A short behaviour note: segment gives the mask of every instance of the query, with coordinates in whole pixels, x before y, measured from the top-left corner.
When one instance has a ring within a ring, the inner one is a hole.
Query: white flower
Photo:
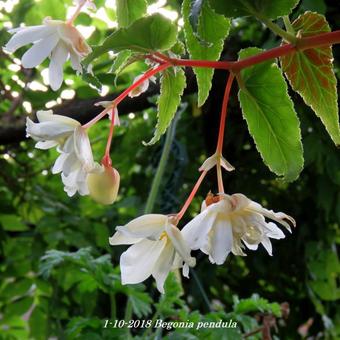
[[[201,167],[200,166],[199,171],[208,171],[218,164],[219,164],[227,171],[232,171],[236,169],[221,155],[219,155],[216,153],[214,154],[205,160]]]
[[[38,141],[36,147],[42,149],[48,149],[57,146],[57,150],[60,154],[55,163],[52,169],[52,173],[61,173],[62,180],[65,186],[65,190],[69,196],[73,196],[77,191],[82,195],[87,195],[89,192],[87,184],[87,177],[89,173],[101,171],[100,166],[94,162],[90,142],[86,131],[79,122],[71,118],[59,115],[54,115],[51,110],[48,111],[37,111],[38,122],[35,123],[27,117],[27,127],[26,129],[27,135]]]
[[[68,138],[74,134],[74,130],[82,125],[78,121],[68,117],[59,115],[54,115],[52,110],[45,111],[41,110],[36,113],[38,121],[38,123],[34,123],[31,119],[27,117],[26,124],[26,131],[27,137],[31,137],[37,141],[36,148],[41,149],[48,149],[58,145],[62,146]]]
[[[27,27],[21,27],[9,30],[9,32],[14,34],[5,47],[6,51],[13,52],[25,45],[33,43],[33,45],[29,50],[25,52],[22,58],[22,65],[26,68],[33,68],[40,64],[48,57],[50,58],[49,71],[49,79],[50,85],[53,90],[58,90],[62,84],[63,78],[63,65],[70,57],[72,68],[78,72],[82,73],[82,68],[80,63],[81,59],[91,52],[91,49],[85,41],[85,39],[73,25],[62,21],[45,18],[42,25]]]
[[[202,205],[202,212],[186,225],[182,231],[183,236],[191,249],[199,249],[210,256],[209,258],[212,263],[223,264],[230,252],[236,255],[245,255],[242,250],[245,244],[250,250],[256,250],[260,242],[264,246],[268,253],[272,256],[272,246],[269,238],[280,239],[285,237],[282,231],[272,222],[266,222],[265,217],[278,222],[291,231],[289,222],[295,227],[295,222],[293,218],[281,212],[277,213],[264,208],[259,204],[252,201],[242,194],[225,195],[225,194],[213,197],[211,194]]]
[[[108,113],[109,118],[112,122],[113,117],[114,119],[114,125],[116,126],[120,126],[120,121],[117,107],[113,107]],[[96,103],[95,102],[94,106],[101,106],[105,108],[107,108],[113,105],[112,102],[113,101],[101,101]]]
[[[132,284],[142,282],[151,275],[155,278],[158,290],[162,293],[164,293],[163,285],[171,269],[183,267],[183,275],[188,277],[189,273],[189,267],[195,266],[196,262],[195,258],[190,256],[190,250],[184,241],[183,237],[179,229],[172,224],[168,216],[157,214],[147,214],[133,220],[124,226],[120,226],[116,228],[117,232],[109,239],[110,245],[131,244],[131,247],[121,255],[120,262],[122,281],[123,284]]]
[[[156,78],[153,76],[148,79],[147,79],[143,82],[137,87],[128,94],[129,97],[133,98],[138,96],[146,91],[147,91],[148,87],[149,87],[150,81],[155,82]],[[133,83],[135,83],[145,75],[143,73],[135,78]]]

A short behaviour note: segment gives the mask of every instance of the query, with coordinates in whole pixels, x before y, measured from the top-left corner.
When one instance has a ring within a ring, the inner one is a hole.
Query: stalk
[[[171,147],[175,134],[176,127],[177,123],[179,117],[177,116],[172,122],[166,134],[166,137],[161,156],[156,172],[155,176],[154,176],[149,194],[144,211],[144,214],[148,214],[152,212],[159,192],[161,182],[164,174],[171,149]]]

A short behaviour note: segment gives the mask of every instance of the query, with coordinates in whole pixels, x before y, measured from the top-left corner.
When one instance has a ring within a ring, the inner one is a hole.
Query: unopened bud
[[[90,196],[97,202],[106,205],[112,204],[116,200],[119,188],[120,182],[120,177],[119,172],[115,169],[111,167],[103,167],[103,171],[99,172],[94,172],[89,174],[87,179],[88,189],[89,187]]]

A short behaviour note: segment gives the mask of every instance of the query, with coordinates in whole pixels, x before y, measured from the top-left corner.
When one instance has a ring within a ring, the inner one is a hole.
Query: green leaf
[[[259,311],[262,312],[273,313],[275,316],[280,317],[281,315],[281,309],[279,304],[277,303],[269,303],[269,301],[265,299],[260,297],[256,294],[252,294],[251,298],[239,300],[237,297],[234,297],[234,311],[237,313],[246,313]]]
[[[217,14],[211,9],[206,1],[204,3],[201,9],[200,15],[198,19],[197,30],[197,34],[195,34],[191,25],[190,20],[191,0],[184,0],[182,8],[182,13],[184,20],[185,37],[187,48],[192,59],[210,60],[215,61],[219,59],[224,45],[224,41],[229,33],[230,25],[230,20],[225,18],[222,16]],[[204,68],[194,68],[198,85],[198,106],[202,106],[208,97],[211,87],[211,83],[214,72],[214,69]]]
[[[130,50],[140,52],[160,51],[169,49],[176,43],[177,35],[177,27],[170,21],[158,13],[154,15],[136,20],[133,24],[126,28],[120,28],[105,39],[102,45],[95,47],[92,52],[84,61],[84,65],[88,65],[93,60],[101,55],[110,51],[118,52],[124,50]]]
[[[10,231],[25,231],[29,229],[21,220],[20,217],[19,217],[15,215],[5,214],[1,214],[0,217],[0,222],[5,230]]]
[[[131,303],[134,314],[139,318],[141,318],[144,316],[146,316],[151,313],[152,309],[151,308],[152,300],[150,296],[146,293],[141,291],[131,289],[129,293],[129,299]]]
[[[144,15],[146,11],[147,5],[145,0],[117,0],[116,3],[116,10],[118,25],[118,27],[126,27],[133,23],[136,20],[140,18]]]
[[[269,61],[264,63],[244,69],[241,74],[239,97],[243,113],[248,125],[249,130],[255,141],[257,148],[261,155],[266,165],[276,174],[282,176],[288,181],[296,180],[303,166],[303,150],[301,142],[301,134],[299,125],[299,121],[294,110],[293,104],[287,92],[287,86],[282,74],[276,63]],[[250,48],[240,52],[240,59],[251,56],[262,51],[257,48]]]
[[[300,0],[259,0],[255,1],[249,0],[209,0],[212,8],[216,10],[216,12],[224,15],[228,17],[235,17],[252,15],[255,16],[263,16],[267,18],[274,19],[286,15],[290,14],[293,9],[295,8],[299,1]]]
[[[157,142],[160,138],[166,131],[175,115],[175,114],[180,103],[183,92],[186,85],[186,79],[184,71],[180,67],[175,69],[168,69],[163,72],[161,80],[160,95],[158,101],[158,119],[155,132],[153,138],[146,145],[151,145]]]
[[[307,105],[311,107],[323,123],[335,144],[340,145],[340,130],[339,123],[338,106],[337,102],[338,98],[336,85],[337,81],[333,69],[333,56],[331,46],[326,46],[297,52],[281,58],[281,65],[293,89],[301,95]],[[304,37],[313,35],[324,32],[330,32],[330,28],[324,16],[311,12],[306,12],[293,22],[293,29]]]

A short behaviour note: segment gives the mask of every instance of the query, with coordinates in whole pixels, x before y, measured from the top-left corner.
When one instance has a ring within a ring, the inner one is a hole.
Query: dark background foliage
[[[41,85],[32,90],[32,81],[44,84],[39,70],[26,70],[15,66],[12,57],[0,52],[0,121],[0,198],[0,250],[2,258],[0,269],[0,339],[45,339],[51,336],[74,339],[111,339],[130,336],[146,338],[162,334],[172,339],[221,338],[238,340],[240,331],[251,339],[265,337],[264,332],[250,334],[268,321],[277,323],[270,331],[278,339],[299,339],[304,334],[316,339],[335,339],[340,337],[339,277],[340,267],[336,250],[340,240],[340,162],[338,152],[319,121],[296,93],[290,93],[301,122],[306,167],[297,181],[288,184],[276,179],[263,163],[248,132],[239,107],[235,84],[229,107],[224,152],[237,171],[223,175],[227,193],[241,192],[273,210],[286,212],[297,220],[297,228],[283,240],[273,241],[274,257],[269,257],[263,248],[244,257],[230,256],[223,266],[212,266],[205,255],[198,254],[198,264],[190,280],[182,279],[184,294],[174,275],[168,278],[165,297],[160,296],[151,280],[136,286],[121,286],[119,274],[119,256],[125,247],[109,247],[108,239],[116,226],[123,224],[142,213],[165,139],[151,147],[144,147],[141,142],[151,139],[156,113],[151,96],[157,93],[157,84],[147,94],[125,104],[121,110],[122,126],[118,129],[113,142],[112,158],[121,175],[121,187],[118,201],[110,207],[100,206],[86,197],[67,198],[59,177],[51,174],[50,169],[56,157],[56,151],[46,152],[34,149],[34,143],[24,138],[24,116],[44,107],[46,102],[55,101],[53,109],[60,114],[76,116],[85,121],[95,113],[91,105],[101,97],[67,67],[66,78],[73,81],[71,86],[64,84],[59,92],[52,92]],[[197,169],[204,159],[213,152],[217,137],[219,110],[227,74],[217,70],[209,99],[201,110],[196,105],[196,87],[192,72],[187,71],[188,88],[184,99],[189,105],[178,119],[175,138],[154,212],[171,213],[180,208],[198,175]],[[239,320],[238,330],[184,330],[170,331],[102,328],[106,319],[125,319],[201,320]],[[251,46],[269,48],[279,44],[275,37],[254,18],[242,18],[233,22],[232,32],[226,42],[222,60],[236,60],[239,49]],[[30,0],[24,0],[8,12],[3,8],[0,18],[0,44],[4,45],[10,36],[5,29],[9,21],[15,26],[24,21],[28,25],[37,24],[47,15],[63,18],[66,7],[58,1],[43,0],[37,4]],[[107,88],[108,96],[120,92],[145,66],[139,64],[131,66],[117,78],[107,72],[112,61],[104,60],[94,69]],[[326,15],[333,30],[340,27],[339,7],[337,1],[303,0],[295,11],[293,17],[306,10],[314,10]],[[97,28],[88,41],[97,45],[111,30],[105,21],[82,14],[77,22],[85,26],[92,25]],[[215,174],[209,174],[183,222],[189,221],[198,211],[202,200],[209,190],[217,192]],[[97,160],[103,153],[109,122],[103,121],[91,130],[91,140]],[[335,68],[338,77],[340,48],[334,46]],[[168,1],[167,9],[178,10],[180,2]],[[73,88],[76,96],[68,100],[64,91]],[[106,8],[107,17],[115,21],[114,9]],[[96,1],[97,7],[104,5],[104,1]],[[14,57],[23,55],[21,49]]]

